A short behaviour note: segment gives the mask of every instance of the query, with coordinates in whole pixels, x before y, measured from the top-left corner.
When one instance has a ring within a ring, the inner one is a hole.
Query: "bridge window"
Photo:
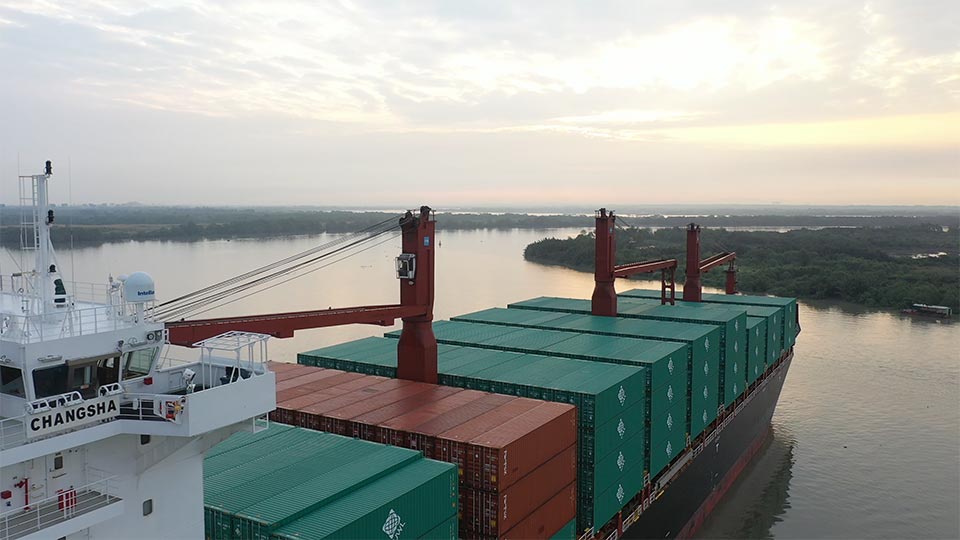
[[[67,385],[68,373],[68,367],[63,364],[43,369],[37,369],[33,371],[34,388],[37,398],[47,397],[62,394],[68,391]]]
[[[153,348],[141,349],[129,352],[124,357],[124,364],[123,379],[126,380],[144,376],[149,373],[158,349],[154,346]]]
[[[0,393],[20,397],[25,397],[22,372],[20,369],[7,366],[0,366]]]

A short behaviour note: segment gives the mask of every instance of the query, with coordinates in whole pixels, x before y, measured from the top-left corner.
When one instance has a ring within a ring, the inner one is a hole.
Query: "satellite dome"
[[[155,300],[155,287],[154,282],[151,276],[144,272],[135,272],[127,276],[123,283],[124,298],[128,302],[138,303],[147,302]]]

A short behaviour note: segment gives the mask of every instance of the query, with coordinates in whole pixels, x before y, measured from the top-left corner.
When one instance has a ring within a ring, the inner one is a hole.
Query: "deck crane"
[[[258,332],[280,338],[292,337],[297,330],[354,324],[393,325],[398,318],[402,320],[402,332],[398,345],[398,378],[435,384],[437,380],[437,344],[432,327],[434,299],[435,259],[435,221],[430,207],[422,206],[417,214],[409,211],[399,221],[402,234],[402,253],[396,260],[398,277],[400,284],[400,303],[279,313],[259,315],[166,322],[170,343],[189,347],[205,339],[230,331]]]
[[[616,278],[643,273],[661,272],[661,302],[673,304],[675,300],[675,273],[678,263],[676,259],[664,259],[619,265],[615,265],[616,257],[616,246],[615,239],[616,217],[614,212],[602,208],[596,211],[595,254],[595,286],[592,298],[592,315],[617,317],[617,297],[614,285]]]
[[[701,275],[706,273],[710,270],[729,262],[729,267],[725,271],[725,294],[737,294],[737,269],[735,264],[736,252],[725,252],[700,260],[700,227],[692,222],[687,228],[686,274],[682,297],[684,301],[697,302],[702,301],[702,290]]]
[[[596,211],[595,254],[595,286],[592,298],[592,315],[617,316],[617,297],[614,285],[616,278],[643,273],[661,272],[661,304],[675,304],[675,273],[678,263],[676,259],[661,259],[649,261],[616,265],[616,245],[615,240],[616,218],[614,212],[602,208]],[[735,262],[736,252],[725,252],[700,260],[700,227],[691,223],[687,229],[687,246],[686,277],[682,297],[684,301],[698,302],[702,300],[701,275],[718,266],[729,263],[726,273],[725,293],[736,294],[737,279]]]

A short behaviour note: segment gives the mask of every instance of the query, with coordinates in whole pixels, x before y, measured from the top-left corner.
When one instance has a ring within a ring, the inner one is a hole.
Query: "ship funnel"
[[[48,175],[52,175],[52,162],[48,159],[45,163],[45,174]]]

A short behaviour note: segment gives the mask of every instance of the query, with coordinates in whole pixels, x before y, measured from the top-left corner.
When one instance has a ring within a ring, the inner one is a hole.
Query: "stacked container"
[[[718,390],[718,407],[728,407],[744,390],[746,351],[746,313],[743,307],[735,306],[722,310],[706,310],[691,306],[669,305],[647,302],[642,299],[620,298],[618,304],[618,317],[713,325],[721,328],[720,343],[720,370]],[[569,299],[549,297],[541,297],[525,301],[511,304],[510,308],[571,313],[587,314],[591,312],[590,300]]]
[[[205,536],[210,539],[375,538],[385,533],[391,538],[398,538],[400,530],[408,538],[453,539],[459,537],[456,525],[457,483],[456,468],[449,464],[423,458],[419,452],[276,424],[258,434],[238,433],[209,452],[204,465]]]
[[[645,435],[647,369],[643,368],[496,350],[441,345],[438,366],[440,384],[456,387],[571,404],[577,407],[577,518],[579,531],[603,525],[642,489],[646,467],[643,459]],[[348,347],[327,348],[300,354],[297,359],[302,365],[333,366],[352,371],[377,369],[391,377],[396,373],[396,340],[381,338],[366,338],[352,343],[361,353],[355,353]],[[486,335],[484,325],[476,325],[477,335]],[[567,522],[557,523],[557,531]]]
[[[648,473],[652,476],[658,474],[681,449],[685,448],[689,431],[688,402],[688,372],[689,346],[682,343],[589,334],[454,321],[442,321],[434,324],[434,332],[439,343],[545,355],[589,361],[637,366],[645,370],[645,386],[644,423],[651,427],[645,435],[646,443],[631,442],[634,448],[639,445],[649,451]],[[399,332],[391,332],[386,337],[399,338]]]
[[[271,366],[280,381],[278,394],[286,392],[287,399],[278,398],[278,408],[273,414],[274,419],[316,429],[422,451],[426,456],[456,464],[460,481],[460,534],[464,537],[489,538],[520,538],[529,531],[544,528],[544,537],[556,533],[576,515],[576,412],[573,406],[530,399],[309,367],[276,363]],[[309,388],[309,393],[300,395],[296,388]]]
[[[790,298],[766,296],[711,294],[704,293],[701,298],[704,303],[743,306],[752,306],[774,308],[780,310],[780,315],[777,320],[771,327],[784,337],[780,342],[780,355],[794,346],[799,331],[797,302],[795,298]]]
[[[478,312],[454,317],[450,320],[529,328],[536,328],[605,336],[648,339],[688,344],[688,406],[690,419],[689,431],[691,438],[698,436],[717,416],[717,390],[719,386],[720,329],[711,325],[620,318],[518,309],[492,308]]]

